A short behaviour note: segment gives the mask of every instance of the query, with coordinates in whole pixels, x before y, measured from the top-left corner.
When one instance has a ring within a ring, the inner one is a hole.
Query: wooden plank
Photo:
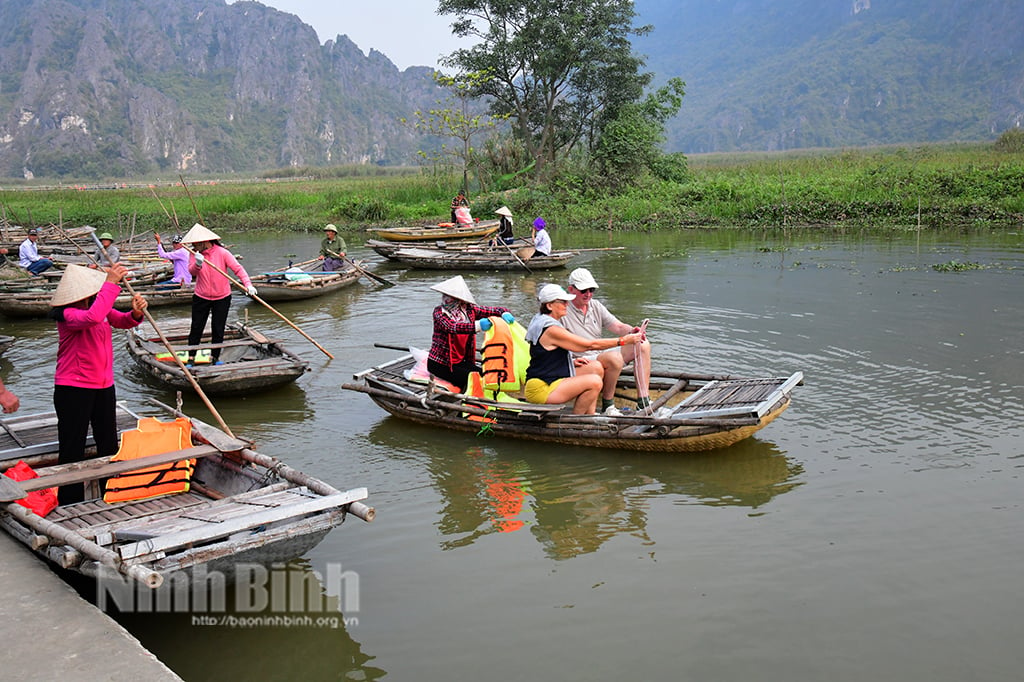
[[[219,449],[206,445],[176,451],[116,462],[110,462],[108,457],[76,463],[84,466],[57,474],[43,475],[37,478],[21,482],[21,488],[27,492],[53,487],[81,483],[92,480],[114,476],[154,466],[195,458],[201,458],[220,453]],[[95,462],[101,463],[96,467]]]
[[[359,488],[311,500],[297,504],[257,513],[222,523],[209,525],[199,529],[183,531],[121,546],[118,550],[122,559],[127,560],[159,552],[164,552],[198,542],[205,542],[263,525],[343,506],[354,501],[365,499],[368,495],[367,488]]]

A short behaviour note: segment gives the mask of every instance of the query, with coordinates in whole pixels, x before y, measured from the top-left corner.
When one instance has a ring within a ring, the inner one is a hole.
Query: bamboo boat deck
[[[247,444],[193,419],[193,448],[125,462],[110,462],[110,458],[99,458],[73,464],[56,465],[55,416],[51,413],[5,420],[19,435],[20,444],[8,431],[0,434],[0,472],[34,452],[32,465],[40,477],[15,484],[4,478],[5,486],[18,485],[26,492],[77,481],[87,482],[87,500],[57,507],[43,519],[12,501],[13,495],[6,496],[0,506],[0,525],[14,537],[59,566],[95,577],[113,569],[150,587],[157,587],[169,572],[190,571],[199,564],[229,574],[239,562],[275,563],[290,560],[308,551],[351,513],[369,522],[376,513],[361,502],[369,496],[365,488],[342,491],[249,448]],[[190,457],[198,457],[190,491],[148,499],[108,504],[101,499],[100,481],[111,475],[161,462],[176,461]],[[135,427],[135,416],[121,412],[121,429]]]
[[[525,402],[510,402],[450,393],[434,385],[407,379],[406,372],[416,364],[411,354],[355,374],[356,383],[343,384],[343,388],[367,394],[371,399],[393,416],[424,424],[479,434],[482,429],[496,435],[581,446],[661,452],[685,452],[715,449],[730,446],[763,428],[788,408],[792,390],[804,380],[801,371],[786,377],[746,378],[678,373],[672,374],[652,372],[650,391],[652,407],[648,413],[634,412],[615,417],[600,415],[573,415],[569,405],[538,405]],[[619,382],[616,395],[622,405],[636,398],[636,383],[625,371]]]

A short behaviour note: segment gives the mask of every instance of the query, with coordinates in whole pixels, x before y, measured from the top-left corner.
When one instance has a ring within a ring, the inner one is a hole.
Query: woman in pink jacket
[[[113,371],[112,327],[125,329],[137,326],[143,318],[147,303],[143,297],[134,295],[131,312],[123,312],[112,309],[120,290],[119,283],[128,271],[124,266],[116,263],[106,272],[75,265],[68,265],[51,300],[50,318],[56,320],[59,340],[54,386],[54,404],[58,421],[59,463],[77,462],[84,459],[88,428],[92,428],[98,457],[113,455],[118,451],[116,416],[116,401]],[[81,501],[84,497],[84,485],[61,486],[57,496],[61,505]]]
[[[220,245],[220,237],[204,226],[196,223],[182,239],[182,243],[190,245],[196,253],[190,262],[189,271],[194,278],[195,285],[192,300],[192,318],[188,341],[190,347],[201,342],[207,319],[211,320],[211,341],[215,346],[211,351],[211,361],[218,365],[221,349],[216,344],[222,344],[231,300],[231,283],[225,273],[232,271],[246,288],[247,295],[254,296],[258,293],[245,270],[230,252]],[[194,363],[196,350],[189,350],[189,364]]]

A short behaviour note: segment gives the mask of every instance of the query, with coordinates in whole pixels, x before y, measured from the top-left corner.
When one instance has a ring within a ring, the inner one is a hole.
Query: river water
[[[1019,676],[1024,473],[1024,238],[1015,233],[861,235],[690,231],[671,235],[571,235],[576,246],[627,245],[627,250],[588,252],[580,257],[601,285],[598,296],[626,322],[649,318],[655,365],[681,371],[806,376],[787,413],[749,440],[721,452],[671,456],[506,441],[407,424],[386,415],[364,395],[339,389],[355,372],[397,355],[372,343],[428,347],[434,284],[452,274],[374,265],[398,286],[383,290],[367,282],[320,300],[280,305],[279,309],[336,356],[333,362],[268,311],[239,298],[233,308],[310,360],[313,371],[285,389],[216,401],[225,421],[264,451],[341,488],[367,486],[379,516],[371,525],[352,517],[288,570],[317,577],[331,609],[288,610],[292,620],[243,621],[238,609],[209,621],[190,614],[121,614],[118,619],[184,679],[605,680],[1006,680]],[[0,320],[0,333],[20,336],[0,367],[27,412],[49,409],[56,332],[48,322]],[[507,305],[524,322],[532,313],[537,285],[568,274],[465,274],[478,303]],[[249,271],[271,269],[314,253],[318,236],[263,235],[234,241]],[[171,402],[174,396],[140,378],[116,339],[118,396],[139,407],[148,396]],[[981,269],[945,273],[932,267],[953,262],[980,264]],[[186,411],[212,422],[199,400],[186,396]],[[185,314],[157,309],[157,320]],[[364,247],[351,253],[377,261]]]

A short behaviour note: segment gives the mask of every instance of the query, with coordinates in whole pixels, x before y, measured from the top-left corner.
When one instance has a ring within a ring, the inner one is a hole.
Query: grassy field
[[[522,187],[498,193],[471,194],[473,215],[488,219],[500,205],[508,205],[524,228],[538,214],[560,229],[603,228],[630,230],[731,227],[798,228],[868,227],[877,229],[974,227],[1015,228],[1024,225],[1024,154],[996,152],[990,144],[812,151],[771,154],[716,154],[689,157],[690,177],[682,183],[652,181],[615,195],[594,191],[584,182],[566,182],[548,187]],[[188,191],[178,182],[115,181],[101,186],[34,187],[25,182],[0,188],[1,216],[11,225],[87,224],[123,235],[153,229],[171,233],[175,219],[185,230],[201,217],[208,226],[226,231],[245,230],[317,231],[330,221],[344,233],[370,226],[431,223],[447,220],[449,203],[461,178],[408,168],[374,173],[335,173],[333,177],[276,177],[237,179],[186,178]]]

